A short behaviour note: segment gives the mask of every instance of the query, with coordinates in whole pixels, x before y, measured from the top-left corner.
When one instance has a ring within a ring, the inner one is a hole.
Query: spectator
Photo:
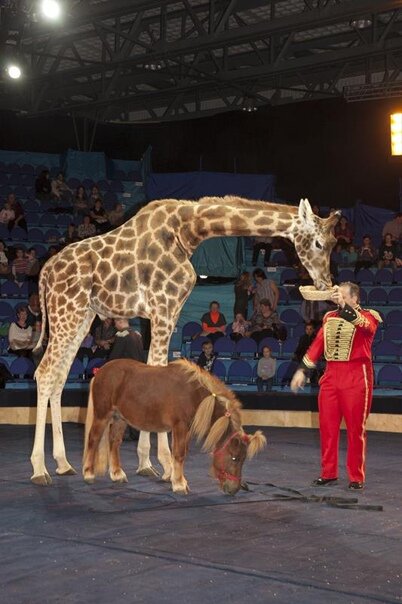
[[[20,203],[17,201],[14,193],[10,193],[7,197],[7,201],[11,203],[11,209],[13,209],[15,214],[14,220],[10,220],[8,227],[10,231],[15,227],[13,226],[18,226],[27,232],[27,225],[23,209]]]
[[[244,270],[236,282],[234,287],[235,297],[234,309],[233,313],[235,317],[237,313],[241,313],[245,319],[247,319],[248,311],[248,302],[252,292],[250,273]]]
[[[67,230],[64,236],[60,240],[60,242],[64,243],[66,245],[79,241],[79,239],[76,227],[74,223],[70,223],[67,228]]]
[[[28,280],[35,282],[38,278],[40,270],[40,264],[38,259],[36,255],[36,249],[32,247],[28,251],[25,256],[27,261],[27,273],[26,273]]]
[[[87,216],[84,216],[82,224],[79,225],[77,231],[78,238],[82,240],[83,239],[96,235],[96,229],[95,225],[91,223],[91,219],[89,215],[85,215]]]
[[[279,299],[279,291],[274,281],[267,279],[265,273],[262,269],[258,268],[253,271],[253,276],[256,282],[256,286],[254,289],[254,309],[258,308],[259,305],[262,299],[268,300],[269,301],[273,311],[275,311],[277,307]]]
[[[245,336],[249,328],[249,322],[246,321],[244,317],[240,312],[235,315],[235,319],[232,325],[232,332],[230,336],[234,341],[238,341]]]
[[[7,275],[10,271],[8,258],[7,251],[4,241],[0,240],[0,275]]]
[[[104,233],[110,226],[106,213],[101,200],[97,199],[95,202],[94,206],[90,212],[90,216],[92,221],[96,228],[96,233]]]
[[[37,320],[32,327],[32,349],[36,347],[40,337],[42,328],[42,320]],[[44,354],[44,349],[47,342],[46,333],[43,339],[41,346],[36,350],[32,350],[32,357],[36,367],[38,366]]]
[[[331,254],[331,263],[333,263],[337,267],[344,265],[344,248],[342,244],[338,243]]]
[[[44,201],[49,200],[51,195],[51,186],[50,175],[49,171],[45,169],[40,174],[35,181],[35,190],[36,196],[39,200]]]
[[[6,225],[9,230],[11,230],[10,225],[11,224],[9,223],[14,224],[15,218],[15,212],[11,205],[11,202],[7,201],[6,201],[3,208],[1,209],[0,214],[0,223]]]
[[[394,268],[396,267],[397,248],[397,244],[393,239],[391,234],[387,232],[379,249],[379,254],[378,256],[379,260],[378,264],[379,268],[389,267]]]
[[[29,297],[27,309],[27,325],[34,326],[38,322],[42,322],[42,317],[40,307],[39,297],[38,293],[32,293]]]
[[[28,269],[28,261],[24,254],[24,250],[20,247],[16,249],[16,256],[12,263],[12,273],[16,282],[20,283],[25,281]]]
[[[359,250],[357,256],[357,261],[355,267],[355,274],[362,268],[369,268],[373,266],[377,261],[377,251],[372,244],[370,236],[366,234],[363,238],[363,244]]]
[[[88,359],[92,359],[94,357],[94,353],[96,349],[96,346],[94,342],[94,338],[89,331],[83,340],[77,353],[77,357],[83,362],[85,357]]]
[[[293,356],[293,360],[297,360],[299,363],[303,358],[305,353],[311,344],[315,336],[315,327],[312,321],[306,323],[305,328],[305,334],[299,337],[299,341],[296,348]]]
[[[270,301],[267,299],[261,299],[258,310],[255,310],[250,320],[249,332],[245,335],[254,339],[258,344],[266,337],[273,337],[282,341],[286,340],[287,332],[285,327],[281,322],[276,312],[272,308]]]
[[[217,355],[213,349],[213,342],[209,341],[204,342],[202,346],[202,351],[197,361],[197,365],[206,371],[212,373]]]
[[[276,371],[276,359],[271,356],[271,349],[267,346],[262,347],[262,356],[259,360],[257,366],[257,388],[258,392],[262,392],[265,390],[267,392],[272,390],[273,382]]]
[[[17,356],[21,356],[31,358],[32,356],[33,341],[32,326],[27,324],[27,310],[26,306],[20,306],[16,312],[16,321],[10,324],[8,336],[10,353],[16,354]]]
[[[89,206],[88,199],[85,190],[85,188],[81,185],[77,187],[74,197],[73,204],[74,212],[74,216],[78,217],[83,216],[87,214],[89,210]]]
[[[109,356],[110,351],[113,344],[116,331],[113,322],[112,318],[105,318],[102,322],[95,330],[95,340],[96,348],[94,356],[104,358]]]
[[[252,261],[252,265],[255,266],[257,265],[258,257],[262,250],[264,254],[264,265],[266,268],[269,264],[270,257],[272,250],[272,237],[255,237],[254,239]]]
[[[51,195],[53,199],[57,202],[66,202],[70,201],[72,192],[71,190],[65,182],[63,173],[60,172],[55,179],[51,180]]]
[[[91,188],[91,193],[88,200],[89,204],[89,208],[91,209],[95,206],[95,201],[99,199],[102,203],[102,197],[99,189],[97,185],[93,185],[92,190]]]
[[[396,214],[395,218],[392,220],[387,222],[384,226],[382,232],[382,237],[384,240],[387,233],[391,234],[392,240],[396,242],[402,240],[402,212]]]
[[[108,213],[108,217],[109,223],[114,228],[119,226],[124,223],[125,219],[124,215],[125,213],[124,207],[123,207],[122,203],[118,202],[115,205],[113,210]]]
[[[297,267],[299,263],[294,244],[289,240],[283,237],[275,237],[273,241],[273,248],[282,250],[286,258],[288,266]]]
[[[111,350],[108,360],[128,358],[141,362],[145,362],[143,344],[141,335],[136,331],[131,328],[127,319],[114,319],[115,335]]]
[[[46,256],[45,262],[57,254],[59,250],[56,246],[52,245],[53,246],[49,246],[47,255]]]
[[[348,221],[345,216],[341,216],[339,223],[335,227],[334,233],[338,243],[344,248],[351,244],[353,240],[353,231],[352,227]]]
[[[358,253],[357,255],[356,247],[352,244],[348,246],[348,247],[344,252],[344,254],[345,266],[349,267],[353,266],[354,267],[357,261]]]
[[[226,325],[226,320],[224,315],[220,311],[220,304],[216,301],[212,301],[209,306],[209,312],[204,314],[201,319],[202,331],[201,336],[206,336],[213,342],[220,337],[224,336]]]

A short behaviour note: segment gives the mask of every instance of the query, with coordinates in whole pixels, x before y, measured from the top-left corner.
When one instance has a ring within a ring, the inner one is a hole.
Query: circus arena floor
[[[318,476],[319,447],[317,431],[305,429],[265,429],[270,444],[263,453],[245,466],[244,477],[249,483],[250,492],[243,491],[233,498],[222,495],[208,473],[208,457],[193,446],[188,459],[186,474],[192,490],[188,497],[175,496],[164,482],[135,476],[135,443],[123,443],[123,463],[130,481],[128,485],[114,485],[106,477],[90,487],[85,484],[80,476],[56,477],[49,452],[48,466],[54,477],[53,487],[45,488],[31,485],[29,458],[34,429],[24,426],[0,426],[1,478],[0,503],[0,564],[1,602],[14,604],[77,603],[185,603],[230,602],[337,603],[402,602],[402,434],[369,433],[367,490],[357,494],[349,492],[343,469],[339,485],[322,490],[309,487],[310,480]],[[70,460],[79,471],[83,426],[67,423],[65,433]],[[341,460],[343,465],[345,448],[343,439]]]

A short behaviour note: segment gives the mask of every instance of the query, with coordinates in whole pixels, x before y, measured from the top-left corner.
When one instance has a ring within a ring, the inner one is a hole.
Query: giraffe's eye
[[[315,241],[315,244],[316,248],[321,250],[323,247],[320,243],[319,241]]]

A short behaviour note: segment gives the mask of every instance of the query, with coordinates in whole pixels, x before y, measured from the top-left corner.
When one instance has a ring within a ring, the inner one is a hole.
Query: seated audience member
[[[344,254],[345,266],[350,267],[354,267],[357,261],[357,254],[356,247],[352,244],[348,246],[348,248],[344,250]]]
[[[334,232],[338,244],[345,248],[352,243],[353,239],[353,231],[352,227],[344,215],[343,217],[342,215],[338,223],[335,227]]]
[[[202,316],[201,321],[202,329],[201,336],[207,336],[213,343],[217,339],[225,335],[226,321],[225,317],[220,311],[220,304],[216,301],[212,301],[209,307],[209,311]]]
[[[29,281],[37,281],[40,272],[41,266],[40,268],[40,263],[36,255],[36,248],[30,248],[26,254],[27,266],[27,270],[26,274]]]
[[[42,171],[35,181],[35,190],[36,198],[42,201],[49,200],[51,195],[51,187],[50,174],[48,170],[42,170]]]
[[[91,192],[88,199],[89,207],[91,209],[95,206],[95,201],[99,199],[102,203],[102,196],[99,189],[97,185],[93,185]]]
[[[59,241],[65,245],[67,245],[79,241],[79,238],[76,227],[74,223],[70,223],[67,228],[67,230],[65,234]]]
[[[234,286],[235,299],[233,315],[236,316],[236,314],[241,313],[246,320],[248,311],[248,305],[249,299],[251,295],[252,289],[251,284],[250,273],[246,271],[243,271]]]
[[[294,244],[289,240],[283,237],[275,237],[272,244],[274,249],[281,249],[286,257],[287,262],[288,266],[292,266],[297,267],[299,263],[298,256],[297,256]]]
[[[357,261],[355,266],[355,270],[356,274],[361,268],[369,268],[376,264],[378,255],[376,248],[372,244],[370,235],[364,235],[363,240],[363,244],[359,249],[357,255]]]
[[[72,192],[71,190],[65,182],[63,173],[60,172],[55,179],[51,180],[51,196],[54,201],[59,202],[63,202],[70,201]]]
[[[14,213],[14,219],[9,222],[8,227],[10,231],[16,226],[21,228],[27,232],[27,225],[25,217],[24,211],[20,203],[18,202],[14,193],[10,193],[7,197],[7,201],[11,204],[10,206]]]
[[[83,216],[87,214],[89,210],[89,206],[88,199],[86,194],[85,189],[81,184],[77,189],[74,196],[73,203],[73,207],[74,215],[78,217]]]
[[[213,349],[213,343],[210,341],[205,341],[202,346],[202,351],[197,361],[197,365],[206,371],[211,373],[213,370],[215,362],[217,355]]]
[[[28,261],[22,248],[16,248],[16,256],[12,263],[11,271],[14,278],[16,282],[20,283],[25,281],[27,275],[28,267]]]
[[[96,349],[96,346],[94,342],[94,338],[89,331],[83,340],[78,351],[76,356],[83,362],[84,358],[91,359],[94,357],[94,353]]]
[[[110,229],[110,224],[108,220],[106,212],[100,199],[97,199],[93,207],[90,212],[90,216],[93,224],[95,225],[97,233],[104,233],[109,227]]]
[[[335,247],[331,254],[331,262],[333,262],[337,267],[345,265],[344,264],[344,247],[339,242]]]
[[[264,254],[264,265],[266,268],[269,264],[270,257],[272,250],[272,237],[255,237],[254,240],[253,246],[252,265],[255,266],[257,265],[258,257],[262,250]]]
[[[3,208],[1,209],[0,214],[0,222],[9,228],[10,223],[14,224],[15,218],[15,213],[11,206],[11,202],[7,201],[6,201]]]
[[[400,212],[395,215],[395,218],[392,220],[387,222],[384,226],[382,232],[382,237],[384,240],[387,233],[391,234],[392,240],[396,242],[402,240],[402,213]]]
[[[115,335],[111,350],[109,357],[109,360],[118,359],[133,359],[140,362],[145,362],[145,358],[142,339],[141,335],[138,332],[131,328],[127,319],[114,319]]]
[[[32,293],[29,297],[28,301],[27,312],[27,324],[33,326],[38,322],[42,322],[42,314],[41,314],[39,297],[38,293]]]
[[[387,233],[379,249],[378,259],[379,259],[378,265],[380,269],[385,267],[396,268],[397,246],[396,241],[393,241],[391,233]]]
[[[253,277],[256,282],[256,286],[254,289],[254,298],[253,302],[255,310],[259,305],[262,299],[269,301],[273,311],[275,311],[277,307],[279,299],[279,291],[277,286],[274,281],[267,279],[265,273],[262,269],[258,268],[253,271]]]
[[[36,367],[38,366],[44,354],[45,349],[47,341],[47,336],[45,334],[40,347],[35,350],[41,334],[42,326],[42,320],[37,320],[32,327],[32,358],[34,362]]]
[[[298,360],[296,361],[301,362],[307,350],[311,344],[315,337],[315,327],[312,321],[306,323],[305,328],[305,332],[299,339],[297,346],[293,355],[293,360]]]
[[[7,251],[4,241],[0,240],[0,273],[1,275],[5,275],[9,274],[10,271],[8,258]]]
[[[97,235],[96,234],[96,227],[91,221],[91,219],[89,215],[85,215],[87,216],[84,216],[82,224],[79,225],[77,231],[78,238],[82,240],[83,239]]]
[[[27,324],[27,308],[24,306],[20,306],[16,312],[16,320],[10,324],[8,336],[10,353],[16,354],[18,356],[22,356],[30,358],[32,357],[33,340],[32,333],[32,326]]]
[[[262,392],[265,390],[267,392],[272,390],[273,382],[276,371],[276,359],[272,357],[271,350],[267,345],[262,348],[262,356],[259,360],[257,366],[257,388],[258,392]]]
[[[244,337],[249,328],[249,322],[245,320],[244,316],[240,313],[235,314],[235,319],[232,325],[232,332],[229,337],[235,341],[237,341]]]
[[[124,223],[125,219],[124,214],[125,214],[125,210],[122,203],[118,202],[114,205],[114,209],[109,212],[108,215],[108,220],[110,225],[115,228],[119,226]]]
[[[94,356],[104,358],[109,356],[110,351],[113,344],[116,331],[113,323],[113,319],[109,318],[105,318],[101,323],[95,330],[95,342],[96,348]]]
[[[262,299],[259,304],[259,308],[255,310],[250,320],[250,324],[249,331],[245,334],[249,337],[253,338],[258,344],[266,337],[273,337],[284,342],[287,336],[287,331],[285,327],[281,322],[277,313],[272,308],[271,304],[268,299]]]

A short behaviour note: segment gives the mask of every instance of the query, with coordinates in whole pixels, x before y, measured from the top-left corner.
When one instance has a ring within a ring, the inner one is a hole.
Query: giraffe
[[[40,274],[39,291],[43,322],[40,346],[48,320],[49,339],[46,351],[35,373],[37,384],[37,415],[35,437],[31,460],[33,468],[32,482],[46,486],[52,482],[45,465],[44,447],[46,415],[49,400],[52,418],[53,456],[57,465],[56,474],[63,475],[76,473],[66,458],[61,419],[61,395],[72,361],[95,316],[120,318],[145,317],[151,320],[151,342],[148,363],[154,365],[167,365],[170,338],[181,310],[196,283],[196,275],[189,258],[202,240],[222,236],[283,236],[293,241],[300,260],[308,271],[318,290],[330,286],[329,256],[335,241],[333,228],[339,218],[336,212],[325,220],[314,215],[307,200],[302,200],[297,207],[227,196],[202,198],[197,202],[168,199],[151,202],[121,226],[107,233],[68,245],[45,264]],[[150,446],[149,432],[140,434],[138,448],[139,466],[137,472],[145,475],[155,473],[149,458]],[[158,434],[158,458],[164,470],[163,479],[169,480],[171,475],[171,457],[166,434]]]

